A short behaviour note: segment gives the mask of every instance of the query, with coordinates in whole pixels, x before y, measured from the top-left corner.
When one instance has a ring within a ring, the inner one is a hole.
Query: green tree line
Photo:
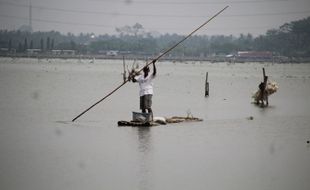
[[[97,54],[103,51],[115,50],[140,54],[152,54],[161,52],[167,49],[185,37],[185,36],[174,34],[166,34],[154,36],[150,33],[144,32],[143,26],[137,23],[133,26],[127,26],[115,29],[118,35],[108,35],[108,34],[96,36],[92,33],[75,35],[71,33],[65,34],[56,31],[44,32],[28,32],[0,30],[0,48],[14,49],[18,52],[24,52],[28,49],[41,49],[43,52],[54,49],[66,50],[70,49],[82,54]],[[174,56],[201,56],[233,54],[239,51],[271,51],[276,55],[280,55],[290,57],[310,57],[310,17],[284,24],[277,29],[270,29],[263,35],[254,37],[250,34],[241,34],[238,36],[228,35],[230,36],[218,35],[209,36],[205,35],[194,35],[172,51],[171,54]]]

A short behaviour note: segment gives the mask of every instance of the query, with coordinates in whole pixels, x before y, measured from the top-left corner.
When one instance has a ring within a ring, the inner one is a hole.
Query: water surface
[[[122,82],[122,60],[97,60],[92,64],[90,60],[32,59],[22,59],[0,58],[0,189],[46,190],[63,189],[69,190],[86,189],[145,189],[149,190],[166,189],[214,189],[289,190],[293,189],[306,190],[310,189],[310,145],[306,143],[310,138],[310,114],[310,64],[262,64],[254,63],[238,64],[195,62],[157,62],[158,75],[154,82],[153,108],[155,116],[185,116],[189,112],[205,121],[194,123],[184,123],[148,128],[117,127],[117,120],[131,120],[131,111],[139,111],[138,84],[129,83],[74,122],[70,121],[77,115],[110,92]],[[251,96],[262,79],[262,70],[264,66],[269,79],[279,83],[279,91],[269,98],[270,107],[263,109],[252,104]],[[204,98],[205,72],[209,72],[210,97]],[[133,61],[127,61],[130,67]]]

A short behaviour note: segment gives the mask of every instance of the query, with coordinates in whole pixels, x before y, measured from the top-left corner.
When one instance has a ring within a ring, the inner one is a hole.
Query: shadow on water
[[[139,180],[139,189],[144,190],[148,189],[150,185],[149,182],[149,176],[150,168],[151,164],[149,163],[151,158],[150,152],[152,147],[151,148],[152,143],[151,134],[151,128],[149,127],[139,127],[135,128],[132,128],[137,131],[138,139],[138,146],[139,164],[139,168],[138,172]]]
[[[97,121],[87,121],[79,122],[75,121],[77,122],[67,121],[54,121],[59,124],[63,124],[65,126],[83,127],[90,127],[99,126],[97,125],[101,122]]]

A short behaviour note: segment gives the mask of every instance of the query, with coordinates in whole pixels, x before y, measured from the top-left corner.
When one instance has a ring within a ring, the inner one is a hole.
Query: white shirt
[[[145,78],[144,79],[144,74],[140,75],[135,77],[135,80],[139,83],[140,89],[139,95],[141,96],[149,94],[153,94],[153,84],[152,82],[155,77],[154,75],[149,73],[147,77]]]

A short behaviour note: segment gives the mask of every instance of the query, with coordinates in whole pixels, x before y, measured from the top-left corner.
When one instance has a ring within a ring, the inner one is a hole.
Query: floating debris
[[[174,116],[170,118],[166,118],[166,122],[169,123],[177,123],[184,122],[199,121],[203,121],[203,119],[197,118],[192,116],[190,117],[187,116],[187,117]]]

